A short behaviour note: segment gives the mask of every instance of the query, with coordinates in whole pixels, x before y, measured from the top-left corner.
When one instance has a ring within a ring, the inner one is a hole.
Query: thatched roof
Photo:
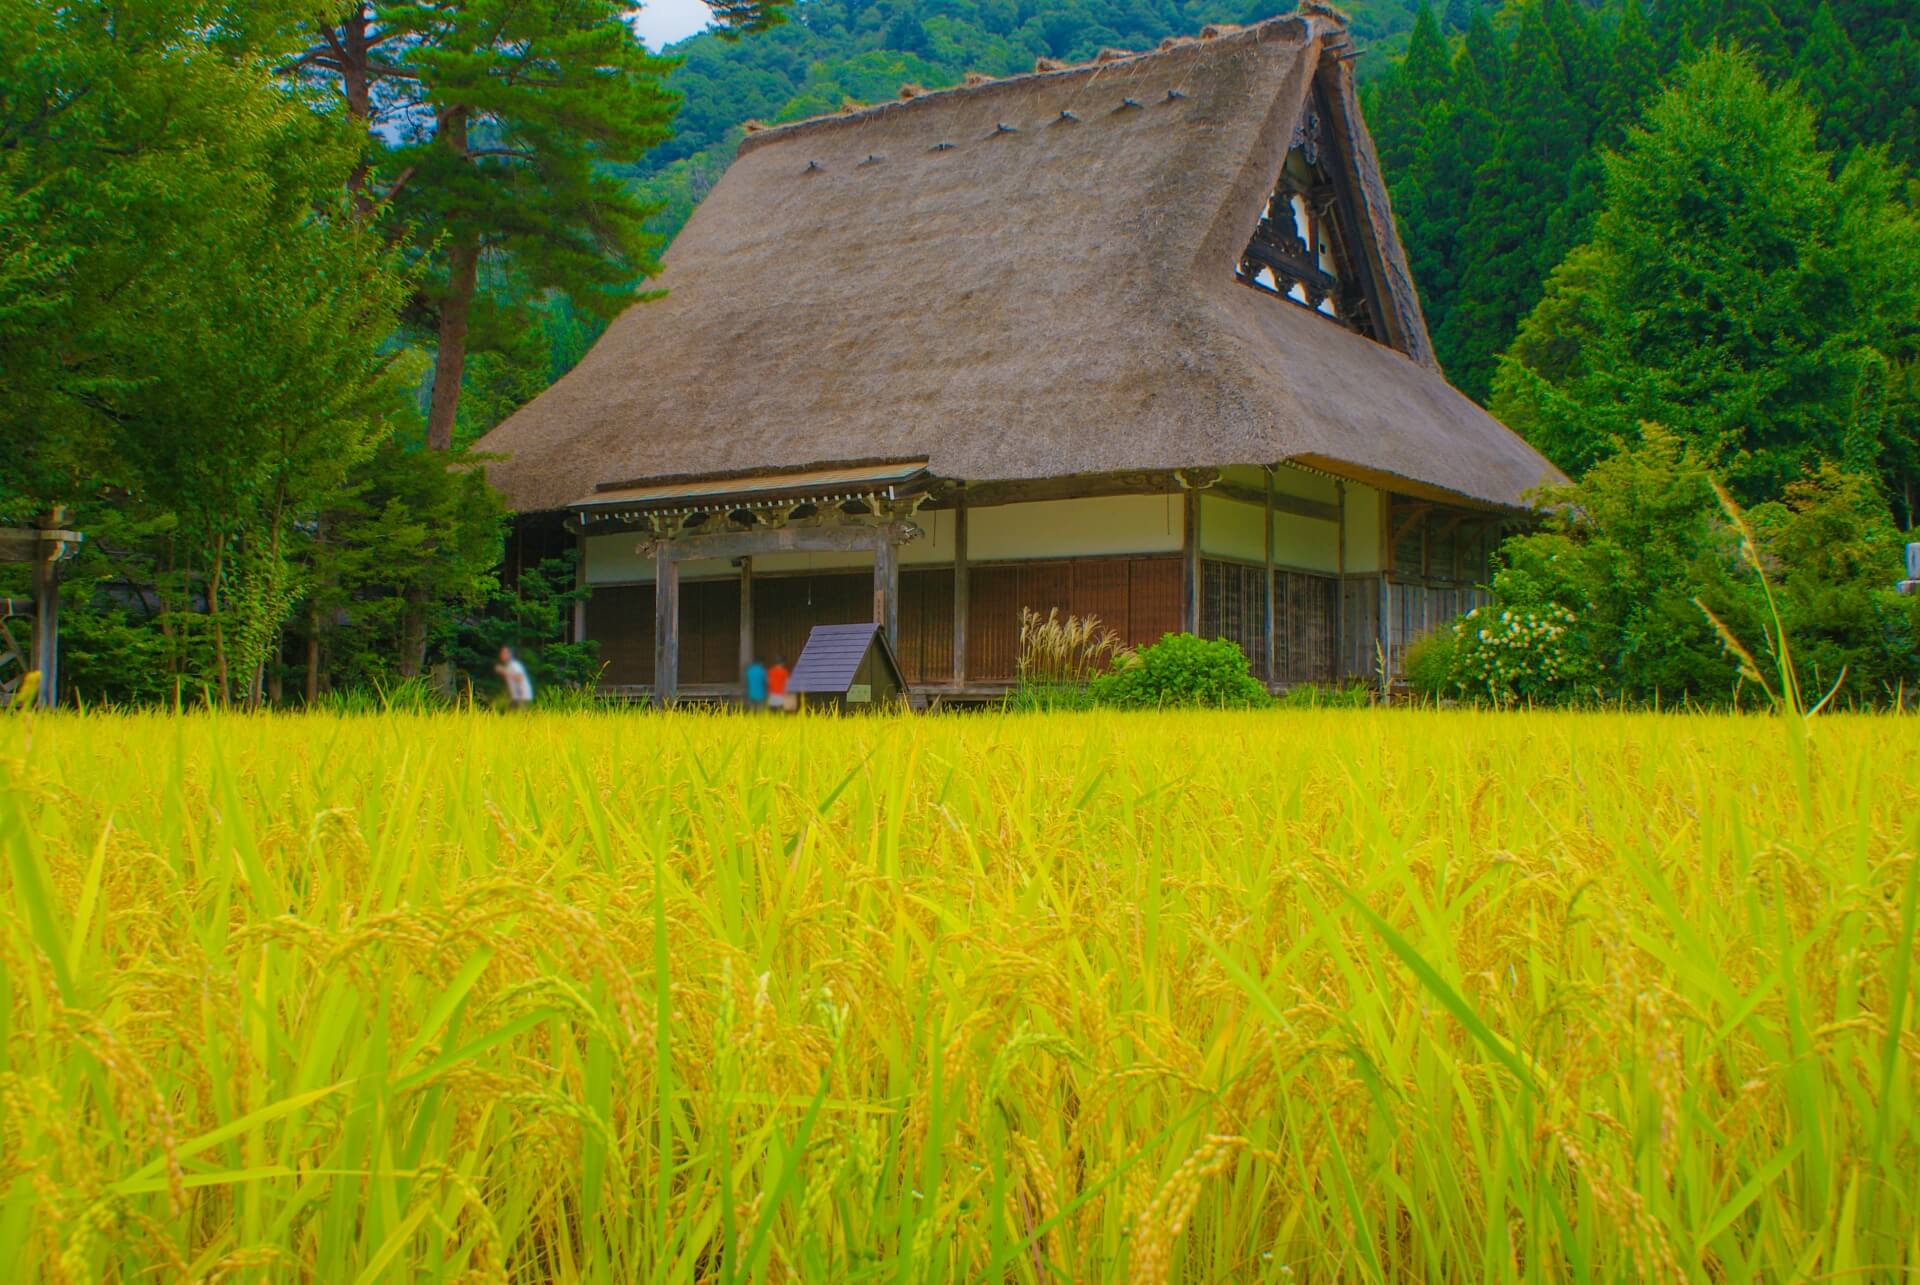
[[[1538,454],[1446,383],[1436,364],[1353,89],[1351,65],[1333,56],[1348,36],[1330,17],[1297,16],[1121,59],[928,94],[753,134],[669,251],[663,298],[629,308],[571,373],[486,436],[479,447],[506,456],[489,473],[517,510],[557,510],[610,480],[804,466],[826,460],[926,458],[934,475],[977,482],[1303,459],[1331,469],[1512,507],[1537,483],[1560,476]],[[1284,165],[1294,125],[1316,77],[1332,110],[1333,145],[1348,149],[1373,273],[1387,295],[1382,317],[1395,350],[1236,281],[1235,267]]]

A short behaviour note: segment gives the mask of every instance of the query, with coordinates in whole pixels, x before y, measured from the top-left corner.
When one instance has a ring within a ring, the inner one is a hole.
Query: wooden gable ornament
[[[812,629],[788,682],[788,691],[803,696],[803,705],[852,711],[890,707],[905,701],[909,689],[883,629],[875,623],[816,626]]]

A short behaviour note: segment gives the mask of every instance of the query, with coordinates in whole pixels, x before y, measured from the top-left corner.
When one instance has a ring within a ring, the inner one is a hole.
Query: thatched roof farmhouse
[[[1491,538],[1555,472],[1536,452],[1450,386],[1438,368],[1354,89],[1349,35],[1337,19],[1313,13],[1171,43],[1157,51],[929,94],[752,134],[670,250],[661,299],[629,308],[571,373],[484,438],[494,480],[521,514],[565,513],[595,592],[579,625],[601,642],[610,680],[675,695],[725,688],[751,652],[795,654],[809,624],[879,619],[916,686],[959,696],[991,691],[1011,677],[1019,609],[1091,612],[1139,640],[1181,627],[1237,638],[1275,685],[1374,671],[1378,658],[1472,596]]]

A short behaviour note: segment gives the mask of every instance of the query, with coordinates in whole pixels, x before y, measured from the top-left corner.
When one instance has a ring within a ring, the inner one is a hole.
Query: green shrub
[[[1559,704],[1578,694],[1587,671],[1584,654],[1575,641],[1575,616],[1568,608],[1549,603],[1534,607],[1475,607],[1454,623],[1450,680],[1468,697],[1501,705],[1524,703]]]
[[[1402,663],[1404,676],[1414,695],[1430,701],[1456,696],[1457,688],[1454,679],[1457,645],[1454,631],[1445,626],[1415,640],[1405,651]]]
[[[1123,660],[1111,671],[1093,678],[1089,688],[1096,703],[1123,708],[1159,708],[1183,706],[1220,707],[1244,707],[1268,704],[1270,698],[1263,685],[1251,675],[1248,659],[1236,644],[1228,640],[1207,641],[1185,633],[1165,635],[1159,642],[1138,650],[1130,660]]]

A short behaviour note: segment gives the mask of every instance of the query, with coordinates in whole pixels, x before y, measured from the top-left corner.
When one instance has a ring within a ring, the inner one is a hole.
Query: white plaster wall
[[[1203,495],[1201,519],[1202,553],[1254,563],[1263,562],[1264,507],[1213,495]],[[1276,511],[1274,515],[1274,561],[1283,568],[1333,573],[1338,570],[1337,525],[1331,522]]]
[[[1346,485],[1346,572],[1351,573],[1378,572],[1381,567],[1380,532],[1382,495],[1377,489],[1349,481]]]
[[[636,549],[644,537],[636,532],[585,537],[586,581],[590,584],[615,584],[653,581],[654,576],[652,559],[641,555]]]
[[[969,509],[969,562],[1042,559],[1100,555],[1179,552],[1183,543],[1184,511],[1180,495],[1134,495],[989,506]]]

